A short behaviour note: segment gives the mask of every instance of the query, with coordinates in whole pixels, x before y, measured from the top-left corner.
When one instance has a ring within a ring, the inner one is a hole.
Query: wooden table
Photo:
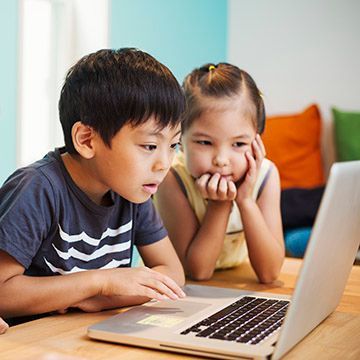
[[[94,314],[78,313],[72,313],[44,318],[10,328],[6,334],[0,336],[0,360],[15,359],[67,360],[92,359],[125,359],[129,360],[158,359],[200,359],[196,357],[119,345],[92,340],[86,336],[86,330],[88,326],[117,313],[118,309]],[[337,310],[331,315],[300,343],[287,354],[284,359],[360,359],[360,266],[353,266],[345,291]],[[276,282],[270,285],[259,284],[249,264],[245,264],[235,269],[215,273],[214,278],[201,284],[284,294],[291,294],[294,288],[296,277],[301,265],[301,260],[286,258],[280,277]]]

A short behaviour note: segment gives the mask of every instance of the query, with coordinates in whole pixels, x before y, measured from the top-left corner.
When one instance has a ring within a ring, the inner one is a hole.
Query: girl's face
[[[195,119],[192,124],[185,132],[182,137],[182,146],[185,157],[186,165],[191,175],[195,178],[207,173],[211,175],[218,173],[223,177],[234,182],[236,182],[244,176],[248,168],[245,152],[248,151],[253,155],[251,143],[255,140],[256,132],[254,123],[250,117],[253,113],[243,99],[225,98],[227,99],[216,100],[215,106],[206,107],[201,116]],[[244,112],[244,108],[249,110]]]

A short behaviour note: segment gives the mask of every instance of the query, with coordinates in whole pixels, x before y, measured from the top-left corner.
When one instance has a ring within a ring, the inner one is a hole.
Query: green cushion
[[[349,112],[341,111],[335,108],[332,109],[334,118],[335,134],[335,138],[337,154],[337,161],[343,161],[360,160],[360,112]]]

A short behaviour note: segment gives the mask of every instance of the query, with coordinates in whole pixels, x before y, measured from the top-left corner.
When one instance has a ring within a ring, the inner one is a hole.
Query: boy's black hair
[[[104,49],[85,56],[81,59],[68,71],[61,93],[59,103],[59,115],[64,135],[66,150],[70,153],[77,154],[72,141],[71,131],[75,122],[79,121],[91,127],[99,133],[105,144],[110,147],[111,140],[118,131],[126,124],[137,126],[147,121],[150,116],[154,116],[160,128],[178,125],[185,107],[185,101],[182,89],[174,76],[167,67],[162,64],[149,54],[134,48],[122,48],[118,50]]]

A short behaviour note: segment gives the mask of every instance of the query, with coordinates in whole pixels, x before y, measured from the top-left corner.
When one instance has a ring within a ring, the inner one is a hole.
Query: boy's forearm
[[[34,277],[23,275],[16,275],[1,284],[0,293],[1,291],[0,302],[0,315],[4,317],[11,317],[38,314],[54,311],[67,308],[78,302],[90,297],[96,296],[99,292],[99,286],[96,271],[85,271],[74,274],[57,276],[38,277]]]
[[[111,309],[124,307],[128,306],[139,305],[149,301],[150,299],[146,297],[142,296],[97,296],[90,298],[86,299],[78,303],[73,305],[72,307],[77,308],[85,312],[94,312]]]

